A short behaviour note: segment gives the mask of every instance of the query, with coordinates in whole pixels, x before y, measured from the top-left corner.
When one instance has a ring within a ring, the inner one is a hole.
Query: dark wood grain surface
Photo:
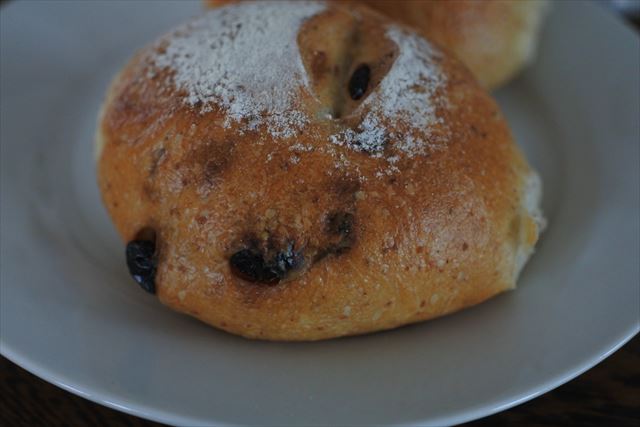
[[[464,425],[471,427],[533,426],[565,426],[569,427],[612,426],[640,427],[640,336],[636,336],[622,348],[602,363],[566,384],[531,401],[511,409]],[[162,425],[112,410],[71,394],[36,377],[2,357],[0,364],[0,426],[30,426],[35,425],[58,426],[123,426],[158,427]]]
[[[640,427],[640,336],[636,336],[608,359],[570,382],[531,401],[508,410],[464,425],[465,427],[546,426],[588,427],[595,426],[621,426]],[[163,425],[116,411],[74,395],[42,380],[4,358],[0,356],[0,426],[112,426],[159,427]],[[636,29],[640,28],[640,15],[629,17],[630,22]],[[6,0],[0,0],[1,5]]]

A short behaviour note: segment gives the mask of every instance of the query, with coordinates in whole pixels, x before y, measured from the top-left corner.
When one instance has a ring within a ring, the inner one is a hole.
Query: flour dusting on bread
[[[395,43],[398,48],[399,54],[391,69],[374,93],[358,107],[367,111],[357,130],[348,129],[332,137],[332,142],[339,145],[346,145],[358,151],[381,153],[388,140],[395,141],[394,147],[410,157],[417,154],[425,154],[443,139],[431,134],[431,129],[436,125],[443,126],[444,122],[437,114],[437,108],[447,107],[446,97],[441,93],[447,80],[435,62],[441,54],[434,50],[426,40],[411,32],[391,24],[386,31],[387,37]]]
[[[297,44],[297,38],[302,22],[326,9],[324,2],[296,2],[295,7],[275,7],[272,1],[259,2],[245,2],[212,11],[184,26],[160,41],[151,62],[158,68],[171,70],[173,83],[184,95],[184,102],[204,114],[219,108],[226,114],[225,127],[234,126],[243,132],[267,130],[274,139],[291,139],[313,121],[299,106],[297,99],[301,90],[310,91],[307,76]],[[389,24],[385,35],[398,47],[398,55],[388,74],[355,111],[362,119],[353,127],[339,126],[328,142],[379,157],[389,143],[396,151],[409,157],[426,153],[444,139],[440,135],[432,135],[430,129],[436,126],[443,129],[443,122],[436,112],[439,107],[446,107],[446,99],[442,93],[446,80],[436,62],[440,55],[426,41],[411,31]]]
[[[323,10],[325,4],[316,2],[304,2],[292,7],[276,7],[270,2],[248,2],[210,12],[182,27],[160,43],[162,47],[153,59],[156,67],[174,70],[173,79],[176,86],[185,91],[185,102],[205,113],[211,110],[216,106],[226,111],[227,119],[226,127],[242,121],[247,130],[255,129],[264,124],[274,137],[291,137],[309,119],[294,107],[296,92],[306,84],[306,76],[296,43],[296,36],[303,20]]]

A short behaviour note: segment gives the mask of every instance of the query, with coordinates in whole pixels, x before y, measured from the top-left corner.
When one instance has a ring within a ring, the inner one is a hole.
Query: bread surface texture
[[[242,2],[209,11],[138,52],[113,81],[104,103],[97,134],[98,181],[106,208],[124,242],[145,238],[155,241],[155,291],[161,302],[218,328],[250,338],[274,340],[314,340],[372,332],[437,317],[473,305],[514,287],[520,270],[531,253],[541,228],[539,180],[519,151],[495,102],[461,63],[415,33],[358,4]]]

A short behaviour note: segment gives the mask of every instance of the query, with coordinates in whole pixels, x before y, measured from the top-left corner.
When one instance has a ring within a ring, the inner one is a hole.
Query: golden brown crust
[[[532,59],[545,7],[546,0],[423,0],[419,1],[385,0],[334,0],[342,3],[353,2],[364,4],[398,21],[416,28],[428,39],[452,51],[474,74],[485,88],[494,89],[504,84],[516,75],[518,71]],[[214,7],[234,2],[238,0],[204,0],[210,7]]]
[[[449,105],[437,111],[442,121],[434,127],[450,136],[445,145],[424,155],[400,157],[392,174],[376,176],[386,159],[329,143],[334,121],[320,118],[299,129],[297,135],[283,143],[275,143],[263,132],[239,132],[237,124],[225,128],[223,110],[202,112],[184,103],[180,89],[166,86],[168,70],[155,69],[148,59],[154,48],[149,47],[136,55],[111,86],[97,136],[104,142],[98,164],[98,180],[106,207],[123,239],[130,242],[147,226],[155,230],[158,251],[157,294],[163,303],[224,330],[247,337],[277,340],[314,340],[381,330],[439,316],[473,305],[515,285],[515,252],[522,243],[523,228],[531,229],[532,220],[522,205],[524,181],[530,172],[493,100],[478,85],[465,68],[449,56],[440,56],[438,65],[447,78],[442,89]],[[302,257],[301,267],[276,285],[246,281],[231,271],[230,256],[248,247],[269,259],[290,248]],[[302,89],[297,95],[302,105],[313,111],[323,104],[310,92]],[[365,23],[383,19],[359,7],[355,7]],[[302,51],[307,70],[316,55]],[[326,13],[353,13],[334,5]],[[295,142],[313,149],[291,150]],[[318,39],[297,42],[317,47]],[[360,28],[365,39],[375,29]],[[336,165],[336,158],[348,159],[348,164]],[[372,47],[364,47],[361,55],[370,55]]]

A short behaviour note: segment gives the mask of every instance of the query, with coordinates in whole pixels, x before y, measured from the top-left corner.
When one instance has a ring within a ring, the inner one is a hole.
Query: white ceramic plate
[[[560,1],[547,21],[538,61],[514,83],[497,94],[520,144],[543,177],[545,188],[544,206],[550,225],[520,282],[519,289],[474,308],[446,318],[373,335],[308,344],[254,342],[228,335],[164,308],[132,282],[125,268],[123,247],[102,208],[94,176],[92,141],[97,111],[110,78],[136,49],[199,10],[200,2],[12,2],[1,9],[1,248],[1,353],[37,375],[85,398],[147,418],[180,425],[215,424],[449,424],[469,420],[516,405],[567,381],[602,360],[639,330],[639,138],[640,49],[638,36],[596,5]]]

